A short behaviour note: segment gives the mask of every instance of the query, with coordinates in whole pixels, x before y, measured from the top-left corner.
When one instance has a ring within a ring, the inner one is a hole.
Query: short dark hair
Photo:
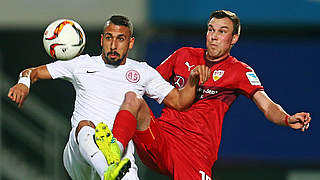
[[[240,22],[240,18],[234,13],[230,11],[224,10],[219,10],[212,12],[208,21],[208,23],[210,22],[212,18],[216,18],[219,19],[227,17],[228,18],[233,22],[233,35],[238,34],[240,34],[241,27]]]
[[[132,37],[133,35],[133,25],[131,21],[126,17],[121,15],[113,15],[105,21],[104,25],[103,30],[108,26],[109,22],[110,22],[115,25],[124,26],[129,28],[129,29]]]

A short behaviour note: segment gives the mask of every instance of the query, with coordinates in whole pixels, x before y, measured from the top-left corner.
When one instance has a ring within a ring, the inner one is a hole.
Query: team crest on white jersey
[[[224,71],[222,70],[216,70],[214,71],[212,76],[214,81],[216,81],[220,79],[224,74]]]
[[[136,83],[140,80],[140,74],[135,70],[129,70],[128,72],[127,70],[126,77],[126,78],[129,82]]]
[[[252,71],[253,72],[247,72],[246,75],[248,79],[252,86],[253,85],[261,85],[260,81],[259,80],[259,79],[256,74]]]

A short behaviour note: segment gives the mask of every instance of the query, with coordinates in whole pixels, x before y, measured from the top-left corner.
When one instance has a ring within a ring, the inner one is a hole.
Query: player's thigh
[[[63,161],[65,168],[72,179],[81,180],[100,180],[100,178],[96,172],[82,157],[79,150],[78,145],[76,142],[75,135],[75,129],[72,129],[70,133],[69,139],[65,147],[63,155]]]

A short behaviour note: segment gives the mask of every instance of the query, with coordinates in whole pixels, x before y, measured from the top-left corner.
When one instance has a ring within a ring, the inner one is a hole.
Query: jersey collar
[[[230,57],[232,56],[229,55],[223,59],[219,61],[215,62],[211,61],[206,58],[206,50],[204,54],[205,63],[209,68],[210,66],[210,68],[216,64],[218,64],[225,61],[226,60]]]

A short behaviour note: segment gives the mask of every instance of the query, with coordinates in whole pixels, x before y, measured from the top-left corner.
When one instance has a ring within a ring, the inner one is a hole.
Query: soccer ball
[[[49,55],[51,57],[55,60],[68,60],[73,58],[81,54],[85,46],[86,41],[84,32],[80,25],[76,22],[72,20],[68,19],[59,19],[49,24],[44,33],[43,38],[43,44],[46,51]]]

